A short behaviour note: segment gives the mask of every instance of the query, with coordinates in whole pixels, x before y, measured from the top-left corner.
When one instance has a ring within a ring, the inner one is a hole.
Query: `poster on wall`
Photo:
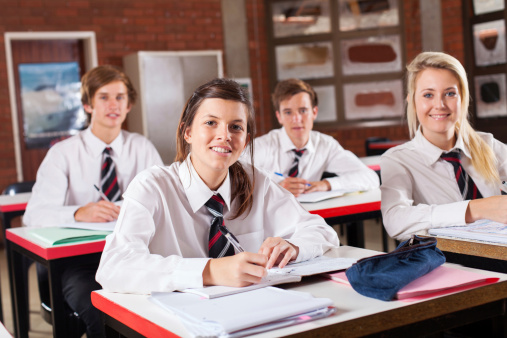
[[[503,116],[507,116],[507,109],[506,74],[493,74],[491,75],[475,76],[475,87],[476,91],[475,96],[475,101],[477,109],[477,116],[480,118]]]
[[[18,66],[21,89],[21,106],[23,114],[23,128],[26,147],[30,149],[37,148],[46,148],[56,141],[60,140],[75,134],[87,126],[87,116],[81,104],[80,84],[80,69],[77,62],[63,62],[61,63],[40,63],[22,64]]]
[[[505,0],[475,0],[473,1],[474,11],[475,15],[478,15],[493,12],[502,10],[505,8],[504,1]]]
[[[507,61],[506,45],[505,38],[505,21],[503,19],[473,25],[474,43],[474,48],[476,64],[478,66],[486,66],[504,63]]]

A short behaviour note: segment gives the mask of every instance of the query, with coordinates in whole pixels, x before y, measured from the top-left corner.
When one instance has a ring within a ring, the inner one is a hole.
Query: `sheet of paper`
[[[192,294],[175,292],[171,293],[152,293],[149,300],[178,315],[184,324],[191,333],[212,336],[218,336],[225,333],[230,333],[293,316],[328,307],[332,305],[332,300],[325,298],[315,298],[308,293],[286,290],[273,287],[268,287],[213,299],[208,299]]]
[[[303,194],[297,197],[297,200],[302,203],[310,203],[317,202],[328,199],[343,196],[343,195],[348,192],[342,191],[317,191],[319,192],[314,192]]]
[[[101,223],[93,222],[78,222],[60,225],[59,227],[64,228],[86,229],[89,230],[111,231],[114,231],[114,228],[116,224],[116,220],[111,222],[105,222]]]
[[[302,262],[296,263],[291,263],[282,269],[276,268],[271,269],[271,270],[293,275],[308,276],[332,271],[343,270],[348,268],[358,260],[351,258],[340,258],[321,256],[314,259]]]
[[[271,271],[274,269],[270,269],[267,276],[263,278],[262,282],[257,284],[253,284],[249,286],[243,287],[215,286],[210,286],[202,288],[184,289],[183,292],[191,293],[195,294],[200,295],[207,298],[214,298],[226,296],[242,292],[244,292],[269,286],[274,285],[286,283],[297,282],[301,281],[301,276],[281,273],[278,271]]]
[[[500,223],[488,220],[480,220],[473,223],[471,223],[465,226],[443,228],[429,229],[429,235],[436,235],[468,239],[507,244],[507,224]]]

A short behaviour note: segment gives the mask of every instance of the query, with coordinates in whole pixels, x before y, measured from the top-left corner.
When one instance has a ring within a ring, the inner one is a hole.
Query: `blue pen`
[[[274,174],[275,174],[284,178],[286,177],[282,174],[278,172],[274,172]],[[307,183],[306,182],[306,186],[311,186],[311,184]]]

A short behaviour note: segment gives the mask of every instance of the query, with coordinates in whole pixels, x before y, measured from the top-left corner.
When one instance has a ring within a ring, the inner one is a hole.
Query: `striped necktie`
[[[214,258],[219,258],[227,256],[231,256],[235,253],[233,247],[227,239],[219,230],[219,225],[224,225],[223,214],[223,208],[225,203],[221,196],[218,194],[212,196],[205,205],[210,213],[212,214],[213,218],[210,229],[209,236],[209,241],[208,245],[209,253],[209,257]]]
[[[460,150],[455,150],[450,152],[441,154],[441,159],[451,163],[454,169],[455,177],[459,187],[463,200],[471,200],[475,199],[482,198],[482,195],[476,186],[472,178],[467,174],[462,165],[461,160],[461,154]]]
[[[294,161],[289,171],[289,177],[297,177],[299,174],[299,161],[306,149],[304,149],[298,150],[294,149],[292,150],[295,154]]]
[[[104,157],[103,162],[101,169],[101,187],[102,191],[108,198],[112,203],[120,199],[121,193],[117,179],[115,164],[112,160],[111,155],[112,148],[106,147],[103,152]]]

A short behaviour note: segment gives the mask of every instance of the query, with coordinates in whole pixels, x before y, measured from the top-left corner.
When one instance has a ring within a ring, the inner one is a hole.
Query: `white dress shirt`
[[[139,174],[125,191],[123,206],[113,234],[108,235],[96,278],[106,291],[147,294],[153,291],[168,291],[203,287],[202,273],[208,260],[208,239],[212,216],[204,205],[214,194],[201,179],[187,157],[186,161],[166,167],[153,167]],[[224,218],[227,228],[235,235],[245,251],[257,252],[266,237],[282,237],[300,248],[297,261],[307,260],[321,255],[331,248],[339,245],[337,234],[320,216],[310,214],[297,202],[293,195],[256,170],[253,207],[249,213],[233,220],[229,219],[232,214],[230,210],[237,210],[237,201],[231,202],[231,191],[229,175],[217,191],[225,201]],[[251,176],[251,165],[244,164],[245,171]]]
[[[462,226],[466,224],[465,215],[469,200],[463,201],[455,176],[453,165],[439,158],[444,151],[432,144],[423,135],[419,129],[414,138],[405,144],[392,148],[381,156],[381,175],[382,179],[381,194],[381,206],[385,228],[391,237],[404,240],[416,233],[427,234],[427,229],[454,226]],[[458,138],[454,149],[461,149],[463,153],[461,160],[463,168],[472,178],[483,197],[488,197],[501,194],[499,181],[497,185],[487,181],[479,175],[471,163],[470,154],[462,139]],[[507,180],[507,145],[495,140],[491,134],[479,133],[480,137],[491,147],[497,159],[497,167],[501,180]]]
[[[151,142],[143,136],[122,130],[116,139],[108,145],[95,136],[89,128],[76,135],[54,145],[48,152],[38,170],[35,184],[23,218],[24,224],[30,227],[41,227],[56,226],[75,222],[74,215],[78,208],[92,202],[99,202],[101,198],[94,185],[100,187],[101,173],[101,167],[103,160],[103,151],[107,145],[112,148],[112,159],[116,166],[117,177],[120,189],[123,193],[136,174],[151,166],[163,164],[159,154]]]
[[[351,152],[344,149],[333,137],[311,130],[309,139],[304,148],[306,149],[299,161],[299,177],[311,181],[320,181],[324,172],[334,173],[339,176],[325,179],[331,184],[331,190],[364,191],[380,187],[378,175],[364,164]],[[271,130],[268,134],[255,138],[254,151],[254,166],[264,170],[275,182],[280,183],[288,174],[294,162],[295,155],[292,150],[296,148],[283,128]],[[248,152],[244,151],[243,159],[247,159]],[[277,176],[275,172],[282,173],[284,177]]]

